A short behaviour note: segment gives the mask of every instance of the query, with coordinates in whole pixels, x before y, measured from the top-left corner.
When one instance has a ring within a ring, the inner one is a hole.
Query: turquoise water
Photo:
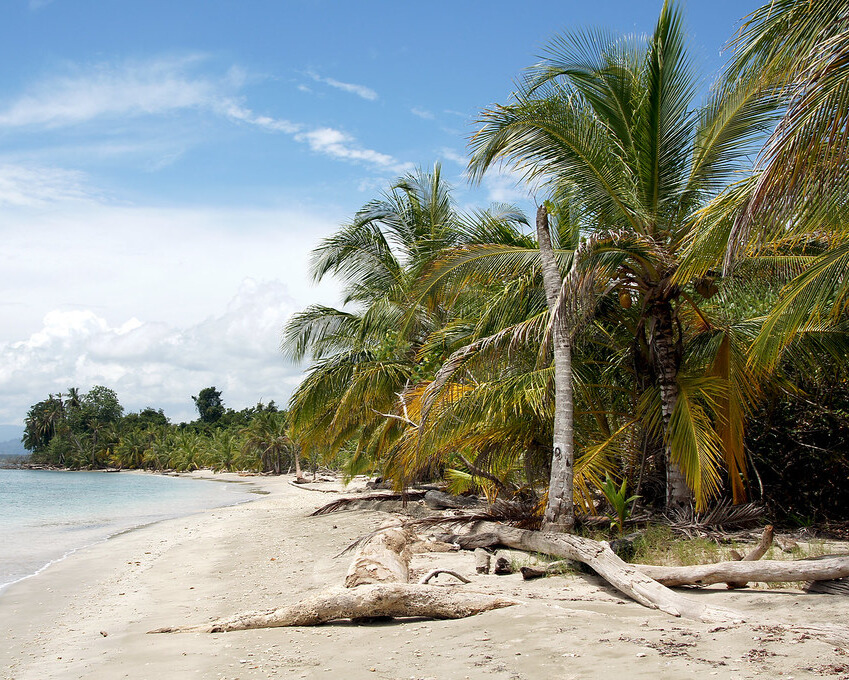
[[[46,566],[78,549],[103,540],[119,532],[168,518],[182,516],[210,508],[247,501],[251,485],[143,474],[14,470],[0,469],[0,588],[38,572]]]

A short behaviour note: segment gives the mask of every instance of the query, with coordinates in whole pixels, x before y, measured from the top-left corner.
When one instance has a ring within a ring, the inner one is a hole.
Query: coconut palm
[[[805,270],[788,283],[753,346],[753,360],[772,370],[791,341],[802,335],[835,336],[849,311],[849,220],[849,176],[846,172],[849,149],[849,4],[845,0],[783,0],[768,3],[748,16],[735,45],[730,74],[756,80],[764,90],[773,90],[785,105],[784,114],[762,150],[757,175],[736,214],[724,263],[728,270],[746,254],[793,253],[796,266]]]
[[[432,173],[421,172],[401,178],[381,198],[364,206],[350,223],[322,242],[314,252],[312,268],[316,281],[330,274],[343,281],[343,310],[315,305],[294,316],[284,331],[283,350],[298,361],[310,355],[315,363],[289,402],[293,431],[306,448],[338,450],[348,442],[353,445],[348,472],[356,473],[380,459],[407,428],[417,426],[404,412],[404,392],[432,373],[449,352],[447,340],[425,346],[426,339],[451,321],[454,310],[463,300],[463,291],[444,289],[419,297],[415,285],[423,271],[438,253],[475,233],[471,226],[482,222],[492,225],[520,223],[525,219],[510,208],[464,216],[457,212],[438,164]]]
[[[244,439],[242,446],[242,453],[247,458],[253,458],[257,461],[259,470],[265,472],[272,472],[279,475],[283,472],[284,458],[294,458],[294,443],[289,437],[286,413],[272,412],[263,412],[255,415],[251,422],[242,432]]]
[[[477,180],[496,162],[509,164],[556,197],[578,191],[586,216],[582,229],[588,240],[586,262],[618,286],[639,312],[634,344],[634,364],[647,370],[659,391],[662,425],[666,444],[667,506],[688,506],[692,487],[701,488],[700,504],[718,489],[714,471],[719,459],[717,448],[697,437],[691,399],[680,400],[682,386],[679,380],[685,341],[682,310],[693,298],[693,281],[675,281],[681,250],[694,228],[699,209],[724,188],[745,165],[746,150],[761,137],[770,124],[774,103],[746,81],[719,83],[702,106],[694,105],[697,83],[687,55],[681,13],[673,3],[665,2],[653,35],[646,40],[589,31],[564,35],[552,41],[540,62],[529,70],[510,104],[494,106],[481,114],[480,128],[471,141],[470,171]]]

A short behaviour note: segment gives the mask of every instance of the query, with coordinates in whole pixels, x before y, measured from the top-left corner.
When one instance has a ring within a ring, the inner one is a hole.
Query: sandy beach
[[[206,621],[249,609],[267,609],[341,583],[350,557],[334,557],[350,542],[388,520],[386,512],[354,511],[309,518],[307,514],[337,496],[292,486],[287,478],[216,476],[251,482],[263,493],[256,500],[134,530],[77,553],[0,593],[0,629],[4,630],[0,656],[0,676],[10,680],[42,680],[50,678],[145,679],[214,678],[220,680],[259,678],[438,679],[493,677],[513,680],[541,678],[664,678],[849,677],[849,654],[824,640],[787,629],[793,625],[848,624],[849,616],[846,598],[766,588],[728,591],[722,586],[693,591],[689,594],[743,612],[747,622],[729,627],[680,620],[627,601],[594,577],[568,575],[523,582],[520,576],[475,575],[471,552],[416,554],[412,566],[417,575],[441,565],[472,577],[470,585],[458,586],[448,576],[438,583],[521,599],[521,605],[455,621],[410,621],[363,625],[344,622],[317,627],[243,631],[220,634],[145,634],[153,628]]]

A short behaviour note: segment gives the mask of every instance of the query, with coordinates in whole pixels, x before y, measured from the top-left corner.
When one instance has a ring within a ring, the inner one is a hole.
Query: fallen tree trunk
[[[430,508],[435,510],[450,509],[464,509],[481,505],[480,500],[475,497],[455,496],[441,491],[431,490],[425,494],[424,499],[425,504]]]
[[[606,544],[570,534],[528,531],[492,522],[482,522],[476,527],[482,533],[494,534],[500,543],[509,547],[579,561],[588,565],[611,585],[644,606],[663,611],[672,615],[709,622],[734,622],[742,620],[742,615],[734,611],[711,606],[685,597],[666,588],[637,569],[635,565],[628,564],[615,555]]]
[[[773,542],[774,530],[772,525],[766,526],[759,542],[748,554],[739,558],[740,561],[757,561],[766,554]],[[746,587],[747,582],[743,581],[734,581],[726,584],[729,589],[737,589]]]
[[[725,562],[712,564],[675,567],[644,565],[634,565],[644,574],[667,586],[698,585],[708,585],[717,583],[751,581],[762,582],[813,581],[831,580],[849,576],[849,555],[814,561],[802,560],[791,561]]]
[[[410,553],[408,546],[415,537],[410,530],[399,527],[391,527],[376,532],[361,542],[346,576],[345,586],[305,598],[298,603],[270,610],[248,612],[205,624],[161,628],[149,633],[183,632],[199,632],[214,633],[259,628],[317,625],[338,619],[367,620],[401,617],[420,617],[440,619],[461,618],[519,603],[515,601],[471,592],[459,592],[421,583],[415,584],[408,583]],[[450,573],[460,579],[465,578],[451,571],[434,570],[424,578],[428,580],[440,572]]]
[[[340,619],[362,619],[388,617],[420,617],[440,619],[463,618],[487,611],[517,604],[516,601],[469,592],[458,592],[427,585],[403,583],[363,585],[355,588],[339,588],[308,597],[295,604],[260,612],[248,612],[206,624],[160,628],[149,633],[186,632],[215,633],[260,628],[296,626],[312,626]]]

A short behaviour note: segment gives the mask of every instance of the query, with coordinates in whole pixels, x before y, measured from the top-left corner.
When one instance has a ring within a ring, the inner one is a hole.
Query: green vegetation
[[[32,406],[25,421],[24,446],[32,452],[31,463],[79,469],[94,469],[106,467],[187,471],[202,468],[281,473],[292,467],[300,473],[299,448],[290,435],[288,414],[277,409],[273,402],[237,411],[225,408],[220,392],[213,387],[205,388],[194,398],[199,414],[198,421],[172,425],[162,411],[148,407],[136,413],[124,414],[115,391],[102,386],[96,386],[84,394],[72,386],[66,394],[50,394],[47,399]]]
[[[534,501],[546,524],[568,529],[577,515],[613,512],[620,527],[631,504],[623,489],[632,489],[642,508],[702,511],[724,496],[739,504],[757,498],[781,515],[846,517],[847,454],[826,436],[845,423],[847,335],[847,194],[845,110],[849,88],[845,27],[831,18],[847,10],[845,1],[769,3],[747,19],[730,63],[702,101],[688,52],[683,14],[674,2],[665,2],[651,37],[617,36],[605,31],[578,31],[556,37],[519,82],[509,102],[484,110],[471,143],[470,172],[477,181],[494,165],[506,164],[527,178],[540,206],[534,235],[527,218],[508,206],[460,213],[437,169],[403,177],[314,250],[314,278],[334,276],[344,284],[343,308],[311,307],[290,320],[282,344],[289,357],[309,361],[308,374],[289,404],[293,430],[314,455],[342,455],[349,472],[372,471],[392,479],[399,488],[417,480],[445,478],[454,489]],[[795,476],[797,499],[784,471],[788,466],[818,474],[820,493]],[[619,480],[606,496],[605,479]]]

